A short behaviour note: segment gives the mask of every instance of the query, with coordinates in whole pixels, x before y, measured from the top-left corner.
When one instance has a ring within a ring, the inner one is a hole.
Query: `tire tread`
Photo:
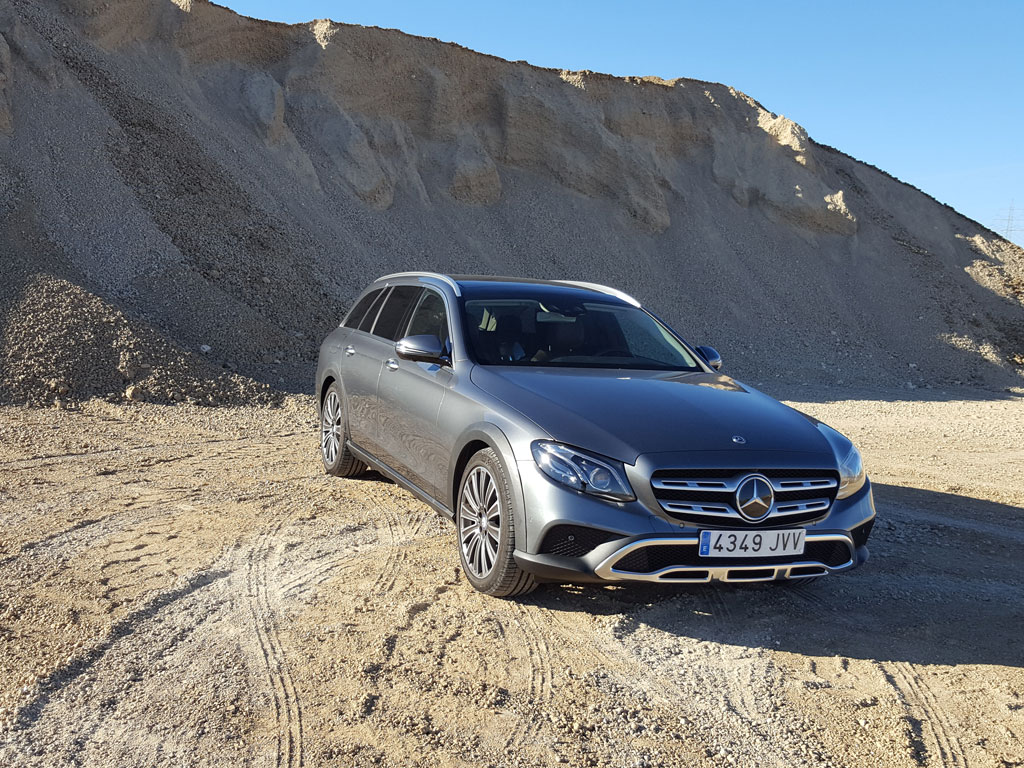
[[[478,590],[492,597],[507,598],[522,596],[531,592],[539,585],[532,574],[523,570],[514,559],[515,541],[514,514],[510,504],[504,519],[508,544],[505,561],[498,566],[502,569],[499,578],[492,584],[485,586],[476,585],[470,578],[470,582]],[[492,470],[497,470],[498,478],[503,484],[503,500],[512,498],[509,483],[497,454],[492,448],[485,448],[473,455],[467,463],[463,473],[463,479],[475,465],[477,458],[484,457]],[[463,480],[460,479],[460,495]],[[461,555],[461,545],[457,545]]]
[[[368,470],[368,466],[354,455],[348,448],[346,444],[347,435],[339,447],[339,454],[333,466],[328,466],[324,463],[325,473],[332,476],[350,478],[360,476]],[[332,390],[336,393],[342,406],[345,406],[343,395],[336,382],[332,382],[324,394],[324,399]],[[321,448],[320,453],[323,464],[323,452]],[[318,424],[322,418],[322,412],[318,419]]]

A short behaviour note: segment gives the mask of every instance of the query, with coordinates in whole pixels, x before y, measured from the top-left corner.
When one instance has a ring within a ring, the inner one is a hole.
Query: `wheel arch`
[[[349,434],[349,417],[347,405],[347,395],[342,377],[332,369],[327,369],[320,380],[319,388],[316,394],[316,413],[318,421],[322,416],[323,404],[328,390],[331,384],[337,384],[341,396],[345,425],[346,434]]]
[[[453,514],[453,518],[457,517],[458,492],[463,472],[471,457],[481,450],[489,448],[495,451],[509,481],[511,486],[514,522],[518,540],[526,542],[526,523],[525,504],[522,484],[514,454],[510,442],[500,428],[493,424],[483,422],[473,425],[464,432],[453,451],[447,486],[448,499],[444,500]]]
[[[337,377],[330,373],[328,373],[323,379],[320,384],[319,390],[317,394],[317,403],[318,413],[322,411],[324,400],[326,396],[326,393],[331,384],[338,380]]]

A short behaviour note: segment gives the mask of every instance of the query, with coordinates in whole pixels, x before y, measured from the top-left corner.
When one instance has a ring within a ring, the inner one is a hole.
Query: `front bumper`
[[[700,526],[676,524],[650,513],[642,503],[611,504],[562,489],[554,484],[527,484],[527,488],[541,489],[544,498],[527,499],[528,517],[532,523],[528,549],[514,553],[519,566],[544,581],[584,583],[645,582],[671,583],[744,582],[802,579],[850,570],[867,562],[869,555],[866,542],[875,513],[870,482],[848,499],[837,500],[823,520],[798,526],[806,530],[805,555],[780,558],[702,558],[698,556]],[[579,557],[543,553],[544,536],[560,524],[594,528],[617,535],[614,539],[601,544]],[[543,502],[543,523],[530,502]],[[787,527],[773,525],[759,530]]]
[[[801,556],[790,559],[737,559],[728,565],[717,559],[710,564],[693,563],[691,558],[685,558],[685,563],[668,563],[652,570],[643,572],[616,567],[629,555],[639,549],[669,547],[698,548],[698,537],[642,537],[611,542],[580,558],[561,557],[553,555],[516,553],[515,557],[520,567],[544,581],[587,583],[638,581],[665,583],[706,583],[711,581],[750,582],[809,578],[852,569],[868,561],[869,553],[866,545],[855,547],[850,535],[843,533],[808,533],[806,537],[807,546],[822,543],[833,544],[847,549],[848,555],[841,563],[827,563],[814,557]]]

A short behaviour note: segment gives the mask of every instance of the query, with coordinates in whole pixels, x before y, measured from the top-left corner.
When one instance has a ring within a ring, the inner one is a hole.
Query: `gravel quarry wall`
[[[917,388],[965,385],[1014,390],[1024,385],[1024,252],[988,230],[885,173],[813,141],[800,126],[728,86],[685,79],[630,78],[543,69],[392,31],[318,21],[292,26],[251,20],[202,0],[10,0],[0,13],[0,401],[40,403],[94,397],[206,403],[273,402],[283,391],[308,392],[316,347],[365,283],[384,272],[419,269],[581,279],[611,284],[637,296],[694,341],[719,347],[730,373],[755,380]]]

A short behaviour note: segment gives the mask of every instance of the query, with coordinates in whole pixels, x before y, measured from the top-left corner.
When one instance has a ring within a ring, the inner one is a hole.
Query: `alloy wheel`
[[[491,572],[497,559],[502,529],[502,512],[497,485],[491,472],[483,466],[477,466],[471,471],[463,485],[459,513],[459,533],[464,562],[475,578],[484,578]]]
[[[324,461],[328,466],[333,465],[337,458],[340,449],[343,432],[342,419],[342,412],[339,399],[335,391],[330,391],[327,396],[322,409],[321,430],[321,447]]]

